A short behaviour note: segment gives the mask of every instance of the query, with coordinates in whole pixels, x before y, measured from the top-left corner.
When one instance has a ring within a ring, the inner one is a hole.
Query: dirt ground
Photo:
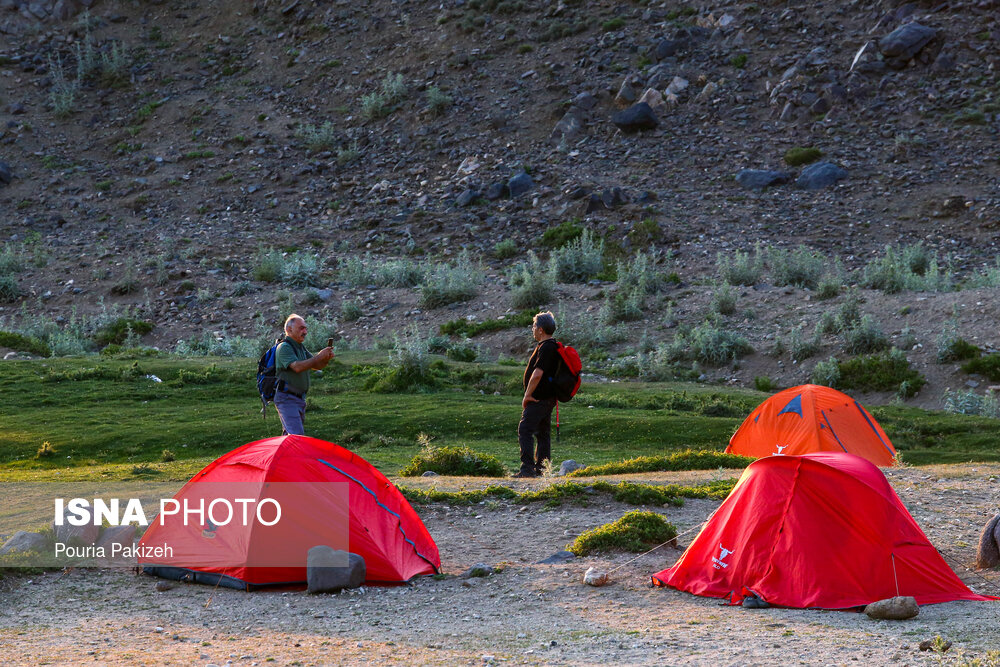
[[[784,609],[748,610],[669,589],[650,588],[650,574],[672,563],[681,552],[665,547],[637,559],[632,553],[594,556],[557,564],[536,563],[564,547],[578,532],[618,518],[629,507],[599,498],[587,506],[567,505],[555,509],[491,502],[470,507],[417,507],[441,550],[443,571],[455,575],[479,561],[501,570],[485,579],[418,579],[410,585],[314,596],[298,591],[252,593],[183,584],[164,592],[155,591],[156,580],[121,570],[75,570],[4,582],[0,598],[0,652],[6,665],[73,664],[117,665],[412,664],[771,664],[775,663],[826,664],[950,664],[1000,648],[1000,603],[960,602],[923,606],[918,617],[906,622],[872,621],[861,613]],[[981,527],[1000,507],[1000,465],[964,464],[890,470],[886,474],[910,511],[953,568],[977,592],[1000,595],[1000,572],[970,572]],[[718,503],[689,499],[683,507],[655,508],[677,526],[684,546]],[[630,475],[648,481],[694,481],[729,476],[727,471]],[[611,585],[596,589],[581,583],[587,567],[616,568]],[[921,641],[939,637],[954,644],[943,656],[918,650]],[[439,489],[482,484],[470,478],[436,481]],[[548,484],[551,480],[530,480],[521,486]]]

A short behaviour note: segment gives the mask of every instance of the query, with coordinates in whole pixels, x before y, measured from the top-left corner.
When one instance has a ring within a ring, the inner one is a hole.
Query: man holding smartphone
[[[307,325],[302,317],[293,313],[286,319],[284,327],[285,339],[276,349],[275,364],[277,382],[274,403],[283,427],[283,435],[293,434],[304,435],[304,424],[305,400],[310,384],[309,371],[324,369],[334,356],[331,339],[327,341],[327,346],[312,356],[303,344],[307,333]]]

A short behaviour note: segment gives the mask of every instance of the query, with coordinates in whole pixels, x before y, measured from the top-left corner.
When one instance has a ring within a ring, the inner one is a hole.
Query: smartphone
[[[332,347],[333,345],[334,340],[332,337],[327,339],[327,347]]]

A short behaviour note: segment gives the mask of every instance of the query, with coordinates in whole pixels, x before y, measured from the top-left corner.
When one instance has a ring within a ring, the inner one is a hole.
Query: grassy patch
[[[505,477],[510,473],[499,459],[494,456],[475,451],[468,447],[441,446],[443,447],[427,447],[412,459],[408,466],[398,473],[405,477],[419,476],[428,471],[432,471],[442,475],[492,477]]]
[[[550,248],[559,248],[580,237],[583,233],[584,228],[579,223],[578,219],[565,221],[560,224],[546,229],[541,238],[541,245]]]
[[[970,360],[961,366],[963,372],[972,374],[973,373],[982,375],[992,381],[996,381],[1000,380],[1000,354],[995,353]]]
[[[630,511],[614,522],[586,531],[577,537],[572,544],[566,548],[578,556],[584,556],[591,553],[620,550],[636,553],[644,551],[675,538],[677,534],[676,528],[657,513],[645,511]]]
[[[896,350],[885,353],[859,356],[839,363],[840,377],[836,384],[837,388],[864,392],[893,391],[900,393],[904,398],[915,395],[926,382],[926,378],[910,365],[904,354]]]
[[[576,477],[651,472],[691,470],[704,470],[720,468],[742,469],[755,460],[754,458],[711,451],[702,451],[687,450],[664,456],[643,456],[601,465],[589,466],[569,474],[568,477]]]
[[[813,147],[795,147],[787,151],[784,155],[784,161],[790,166],[800,166],[814,162],[821,158],[823,154],[820,149]]]
[[[51,355],[51,351],[48,345],[42,341],[32,337],[17,333],[5,331],[0,331],[0,347],[3,347],[43,357],[47,357]]]
[[[518,328],[525,328],[531,326],[535,312],[530,311],[523,311],[510,316],[478,322],[461,319],[452,320],[440,326],[440,334],[462,336],[471,338],[483,333]]]

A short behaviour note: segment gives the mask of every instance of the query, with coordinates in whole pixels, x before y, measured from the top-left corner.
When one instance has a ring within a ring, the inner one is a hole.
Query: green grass
[[[0,369],[0,392],[4,397],[4,410],[0,410],[0,481],[43,480],[58,472],[61,480],[154,478],[158,480],[184,480],[220,455],[247,442],[280,434],[280,425],[272,407],[263,421],[254,380],[256,359],[156,356],[132,358],[90,356],[7,362]],[[417,436],[427,434],[437,446],[466,447],[498,458],[510,470],[519,466],[515,428],[520,415],[520,366],[440,362],[438,389],[385,395],[363,389],[372,376],[386,369],[384,352],[344,352],[313,382],[306,422],[307,433],[348,447],[389,475],[396,475],[422,450]],[[585,384],[573,402],[560,407],[561,439],[552,441],[555,462],[570,458],[594,466],[636,457],[665,457],[690,449],[721,453],[746,414],[767,396],[761,393],[692,384],[623,382],[619,384]],[[995,444],[996,420],[903,407],[872,409],[906,462],[913,464],[1000,460]],[[49,442],[57,455],[35,459],[42,442]],[[175,456],[175,461],[161,461],[165,448]],[[157,383],[145,376],[153,374],[164,381]]]
[[[641,456],[621,461],[587,467],[569,474],[568,477],[574,477],[608,475],[648,472],[692,470],[703,470],[717,468],[742,469],[755,460],[754,458],[711,451],[700,451],[686,450],[665,456]]]
[[[614,522],[586,531],[579,536],[566,548],[578,556],[585,556],[593,552],[624,551],[636,553],[645,551],[675,538],[677,534],[676,528],[657,513],[645,511],[630,511]]]
[[[440,332],[445,335],[457,335],[471,338],[483,333],[504,330],[514,328],[527,328],[531,326],[535,312],[530,310],[521,312],[502,318],[486,320],[481,322],[471,321],[464,319],[458,319],[447,322],[440,326]]]

